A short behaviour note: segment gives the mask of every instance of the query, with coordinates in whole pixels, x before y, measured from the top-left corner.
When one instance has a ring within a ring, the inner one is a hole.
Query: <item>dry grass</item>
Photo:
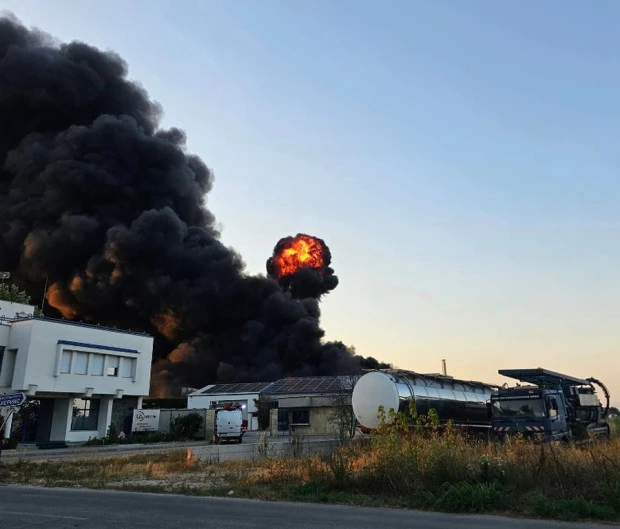
[[[73,461],[36,463],[20,462],[0,467],[0,481],[55,486],[75,486],[220,495],[230,493],[246,497],[422,508],[452,511],[488,511],[521,513],[559,518],[585,518],[616,519],[620,518],[620,436],[606,442],[582,446],[563,444],[538,444],[515,437],[502,444],[469,440],[450,432],[442,434],[431,432],[405,438],[390,434],[352,443],[325,457],[289,458],[262,458],[256,461],[239,461],[211,464],[189,457],[185,451],[156,455],[142,455],[95,461]]]

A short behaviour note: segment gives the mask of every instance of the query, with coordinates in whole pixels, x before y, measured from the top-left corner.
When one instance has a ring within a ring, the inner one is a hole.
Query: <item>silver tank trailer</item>
[[[488,428],[490,424],[488,405],[492,391],[497,387],[479,382],[457,380],[444,375],[428,375],[401,370],[396,371],[374,371],[366,373],[355,384],[352,394],[352,405],[355,416],[362,426],[373,430],[379,425],[378,410],[381,405],[387,415],[390,409],[396,411],[407,411],[410,401],[414,400],[418,414],[426,414],[431,408],[435,409],[442,423],[452,420],[455,424]]]

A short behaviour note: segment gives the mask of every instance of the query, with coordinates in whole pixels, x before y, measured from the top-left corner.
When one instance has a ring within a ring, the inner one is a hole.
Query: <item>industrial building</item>
[[[5,426],[5,436],[11,433],[22,442],[34,442],[40,446],[87,441],[90,437],[104,437],[113,422],[121,428],[134,409],[141,407],[142,397],[149,394],[153,338],[145,333],[128,331],[77,322],[34,316],[35,307],[0,300],[0,394],[22,392],[29,398],[24,408],[36,410],[26,417],[12,416]],[[14,421],[21,423],[12,428]]]
[[[188,408],[195,409],[218,407],[227,404],[241,407],[249,430],[259,430],[259,406],[262,405],[267,411],[268,428],[272,435],[296,434],[309,436],[316,435],[331,435],[335,433],[335,427],[332,419],[337,410],[343,406],[350,407],[352,388],[358,376],[321,376],[317,377],[289,377],[270,382],[222,384],[210,384],[188,395]]]
[[[204,409],[217,408],[229,404],[242,409],[243,420],[248,430],[256,430],[259,428],[258,421],[258,412],[257,403],[262,392],[272,384],[268,382],[251,383],[210,384],[200,389],[188,394],[187,407],[190,409]]]

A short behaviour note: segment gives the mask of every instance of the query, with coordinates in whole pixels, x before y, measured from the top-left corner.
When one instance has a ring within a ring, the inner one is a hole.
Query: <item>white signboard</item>
[[[132,432],[151,432],[158,431],[159,427],[160,411],[159,409],[138,409],[133,412]]]

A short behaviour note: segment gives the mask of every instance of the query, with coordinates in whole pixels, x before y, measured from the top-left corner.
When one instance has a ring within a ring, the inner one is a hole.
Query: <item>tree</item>
[[[339,391],[333,398],[331,404],[332,409],[329,420],[338,434],[339,440],[341,444],[354,437],[357,425],[357,421],[351,405],[351,398],[353,386],[357,380],[357,376],[351,376],[341,377],[341,381]]]
[[[257,415],[258,425],[260,430],[267,430],[270,426],[270,418],[272,406],[270,402],[265,398],[261,395],[259,395],[259,399],[254,399],[254,402],[257,409]]]
[[[0,285],[0,300],[29,305],[31,304],[31,299],[28,294],[13,283],[8,283],[2,282]],[[34,311],[34,316],[41,316],[41,310],[35,306]]]
[[[0,299],[6,301],[24,304],[30,304],[30,296],[26,292],[22,290],[16,285],[12,283],[8,283],[2,282],[0,285]]]

